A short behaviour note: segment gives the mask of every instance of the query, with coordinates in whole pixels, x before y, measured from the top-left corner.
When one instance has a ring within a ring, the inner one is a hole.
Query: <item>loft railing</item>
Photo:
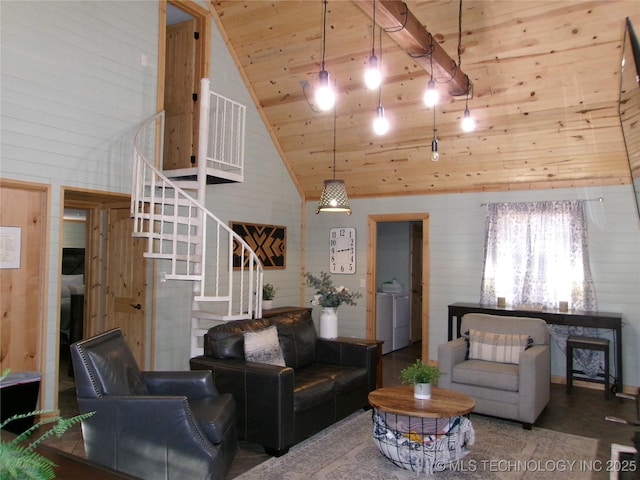
[[[194,198],[155,167],[153,159],[158,159],[156,165],[162,165],[164,121],[164,112],[160,112],[149,119],[141,126],[134,138],[134,161],[131,212],[134,222],[134,236],[147,238],[146,257],[167,260],[170,266],[165,274],[165,279],[190,280],[197,282],[194,286],[194,300],[198,305],[194,310],[208,314],[210,318],[224,320],[261,317],[263,269],[258,258],[245,241],[205,207],[202,201]],[[201,112],[201,120],[206,113]],[[199,177],[198,183],[204,183]],[[200,125],[208,130],[207,125]]]

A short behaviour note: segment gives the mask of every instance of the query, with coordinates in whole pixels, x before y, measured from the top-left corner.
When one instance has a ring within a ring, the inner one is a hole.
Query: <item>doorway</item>
[[[164,5],[161,1],[160,9],[158,91],[158,111],[165,110],[164,152],[162,169],[174,171],[173,176],[180,176],[190,173],[193,168],[197,167],[197,153],[199,124],[200,88],[200,79],[209,76],[210,53],[210,13],[191,1],[176,1],[170,0]]]
[[[142,253],[143,240],[132,237],[133,223],[129,215],[130,195],[69,189],[63,188],[63,210],[81,212],[84,219],[84,246],[80,247],[82,240],[76,235],[74,251],[64,252],[65,244],[73,241],[64,238],[65,232],[61,235],[60,251],[61,263],[68,260],[76,262],[82,257],[83,264],[81,275],[76,267],[74,273],[83,277],[83,295],[78,289],[70,305],[75,330],[69,329],[69,334],[75,341],[93,336],[108,329],[117,327],[122,328],[124,336],[132,350],[141,369],[150,369],[153,349],[153,335],[147,336],[146,332],[153,329],[153,315],[147,315],[145,300],[147,296],[147,286],[146,281],[147,265]],[[61,380],[74,382],[69,370],[61,371],[67,364],[59,362],[57,376],[59,380],[57,387],[59,393]],[[70,265],[64,265],[60,271],[63,276],[70,271]],[[58,341],[63,349],[64,334],[60,330]],[[62,315],[62,297],[60,308]]]
[[[85,276],[85,257],[87,241],[87,210],[80,208],[72,208],[66,207],[63,211],[61,230],[61,274],[59,278],[60,286],[60,308],[58,368],[59,368],[58,383],[59,392],[75,388],[74,376],[70,360],[70,345],[83,337],[84,320]]]
[[[394,214],[372,215],[368,217],[367,286],[367,338],[376,338],[376,296],[378,288],[377,281],[378,275],[377,254],[378,248],[377,235],[379,223],[396,222],[411,222],[412,228],[411,239],[406,248],[411,250],[412,279],[419,278],[419,286],[415,285],[414,280],[410,281],[410,287],[411,305],[420,309],[421,353],[422,360],[427,362],[429,358],[429,260],[429,213],[415,213],[413,214]],[[418,332],[418,327],[413,326],[411,331]],[[414,298],[419,295],[420,301]],[[416,272],[417,267],[421,270]]]

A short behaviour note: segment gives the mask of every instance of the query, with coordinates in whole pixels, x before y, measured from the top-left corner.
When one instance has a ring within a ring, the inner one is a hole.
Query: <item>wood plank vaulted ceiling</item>
[[[442,98],[435,112],[440,161],[430,161],[434,111],[425,107],[421,100],[431,73],[399,46],[393,32],[382,33],[382,60],[384,75],[382,102],[392,130],[383,137],[374,135],[371,125],[378,102],[378,93],[367,90],[362,77],[371,52],[371,1],[329,0],[327,7],[326,67],[337,87],[336,178],[345,180],[350,198],[478,191],[518,190],[629,184],[630,178],[618,113],[619,74],[625,17],[630,17],[637,30],[640,26],[640,1],[506,1],[462,0],[461,68],[474,84],[469,108],[478,125],[473,133],[463,133],[459,124],[465,108],[465,98],[446,95],[447,78],[436,78]],[[211,1],[211,8],[274,141],[302,195],[309,201],[319,198],[323,180],[333,178],[333,111],[319,113],[313,106],[313,92],[321,66],[323,1],[319,0],[289,1]],[[409,10],[454,61],[458,61],[458,0],[406,1]],[[377,40],[376,55],[381,58]]]

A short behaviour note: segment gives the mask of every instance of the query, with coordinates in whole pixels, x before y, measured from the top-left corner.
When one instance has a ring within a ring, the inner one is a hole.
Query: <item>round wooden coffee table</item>
[[[374,410],[374,424],[373,431],[374,441],[381,453],[399,467],[416,472],[431,473],[445,469],[454,462],[458,461],[468,453],[466,446],[474,443],[475,436],[471,422],[465,416],[472,412],[476,403],[467,396],[447,389],[432,388],[431,399],[426,400],[416,399],[413,394],[413,386],[400,386],[377,389],[369,394],[368,399]]]

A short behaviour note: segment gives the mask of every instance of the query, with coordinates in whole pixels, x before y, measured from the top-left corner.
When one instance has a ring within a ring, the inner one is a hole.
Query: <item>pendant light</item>
[[[323,212],[346,213],[350,216],[352,212],[349,204],[346,190],[346,186],[343,180],[336,180],[336,113],[334,108],[333,143],[333,179],[324,181],[323,189],[317,209],[316,214]]]
[[[372,52],[368,62],[368,67],[365,73],[365,84],[369,90],[374,90],[381,85],[381,72],[377,57],[375,55],[375,25],[376,27],[375,19],[376,9],[375,0],[373,0],[372,32]]]
[[[382,84],[380,83],[379,87],[378,106],[376,110],[376,116],[373,122],[373,128],[374,132],[378,135],[382,135],[386,134],[389,130],[389,123],[388,119],[384,115],[384,109],[381,103],[381,96]],[[380,66],[382,63],[382,28],[380,28],[380,47],[379,49],[380,53]]]
[[[431,161],[436,163],[439,159],[438,144],[436,137],[437,128],[436,130],[436,116],[435,105],[433,108],[433,115],[434,119],[433,126],[433,138],[431,146]]]
[[[438,102],[439,96],[435,83],[433,75],[433,52],[434,54],[433,36],[434,35],[430,34],[430,63],[431,77],[426,91],[424,95],[423,100],[426,106],[430,108],[435,106]]]
[[[471,116],[468,106],[469,95],[472,90],[472,84],[467,74],[465,76],[467,85],[465,107],[461,123],[461,127],[464,132],[472,132],[475,128],[475,120]],[[458,36],[458,68],[461,69],[462,41],[462,0],[459,1]]]
[[[470,80],[469,80],[467,76],[467,84],[468,86],[466,96],[465,108],[461,125],[463,132],[472,132],[475,128],[475,120],[471,116],[468,106],[469,93],[472,87]]]
[[[322,54],[322,62],[321,66],[322,70],[319,73],[318,83],[315,96],[317,107],[324,111],[330,110],[335,105],[335,94],[329,80],[329,74],[325,67],[326,34],[326,24],[327,4],[327,0],[323,0],[324,7],[323,18]]]

